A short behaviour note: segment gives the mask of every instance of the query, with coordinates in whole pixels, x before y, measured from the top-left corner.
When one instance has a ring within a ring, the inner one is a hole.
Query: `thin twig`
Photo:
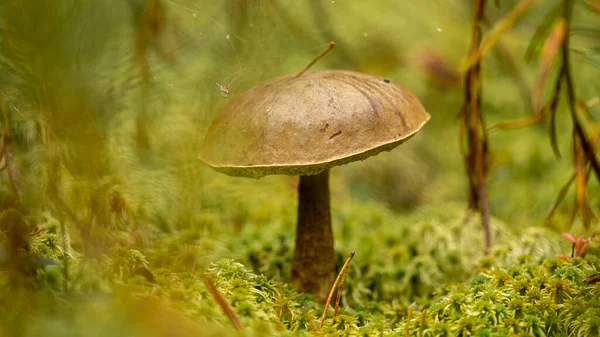
[[[348,266],[356,252],[352,251],[349,256],[339,273],[331,289],[327,300],[325,306],[320,322],[319,329],[321,329],[323,325],[326,318],[327,312],[329,306],[335,290],[336,286],[340,280],[344,271]]]
[[[234,310],[231,306],[219,291],[214,284],[208,274],[204,274],[204,283],[211,294],[213,298],[222,309],[232,322],[236,329],[241,330],[244,328],[239,318]]]
[[[298,77],[300,76],[305,72],[320,59],[324,56],[333,48],[335,44],[334,41],[330,41],[327,48],[324,50],[314,59],[301,71],[294,77]]]
[[[337,315],[338,314],[339,306],[343,289],[343,285],[346,277],[349,266],[349,263],[347,263],[342,270],[342,279],[341,277],[339,288],[338,288],[336,301],[333,320],[332,324],[335,324]],[[352,259],[354,252],[352,252],[350,257],[348,259]]]

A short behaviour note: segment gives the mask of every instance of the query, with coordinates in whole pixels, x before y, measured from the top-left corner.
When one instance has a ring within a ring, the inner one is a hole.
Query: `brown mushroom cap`
[[[350,71],[335,70],[306,73],[298,77],[289,75],[262,83],[234,97],[219,111],[207,133],[199,158],[213,168],[229,175],[259,178],[270,174],[309,175],[317,174],[331,167],[365,159],[384,151],[389,151],[416,133],[431,118],[417,98],[409,89],[402,85],[386,79]]]

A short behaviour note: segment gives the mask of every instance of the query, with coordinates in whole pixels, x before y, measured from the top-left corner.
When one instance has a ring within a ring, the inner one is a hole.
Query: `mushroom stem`
[[[329,176],[329,169],[319,174],[310,176],[301,176],[298,187],[298,210],[296,243],[292,268],[292,283],[297,289],[315,296],[317,300],[323,302],[327,299],[328,291],[335,277],[335,262],[334,243],[330,211]]]

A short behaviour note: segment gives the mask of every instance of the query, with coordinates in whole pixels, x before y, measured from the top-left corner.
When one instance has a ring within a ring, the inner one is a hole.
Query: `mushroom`
[[[230,175],[256,178],[276,174],[300,176],[298,187],[298,206],[296,243],[292,267],[292,283],[297,289],[312,294],[319,300],[324,301],[335,277],[335,264],[334,241],[330,215],[329,168],[367,158],[396,147],[420,130],[430,117],[416,96],[404,86],[387,79],[350,71],[332,70],[285,76],[262,83],[234,97],[217,113],[205,137],[199,159],[217,171]]]

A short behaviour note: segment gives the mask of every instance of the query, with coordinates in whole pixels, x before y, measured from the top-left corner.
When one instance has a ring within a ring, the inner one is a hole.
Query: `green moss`
[[[472,279],[469,287],[458,286],[445,295],[437,299],[429,309],[427,323],[432,326],[443,324],[449,325],[454,336],[511,336],[515,335],[540,336],[594,336],[597,330],[597,313],[600,308],[597,296],[599,292],[598,287],[589,286],[582,279],[597,272],[599,259],[591,259],[574,259],[566,261],[555,259],[543,260],[539,263],[524,265],[512,268],[512,275],[505,270],[495,268],[478,275]],[[417,331],[416,321],[411,321],[411,331]],[[400,326],[408,324],[405,320]]]

